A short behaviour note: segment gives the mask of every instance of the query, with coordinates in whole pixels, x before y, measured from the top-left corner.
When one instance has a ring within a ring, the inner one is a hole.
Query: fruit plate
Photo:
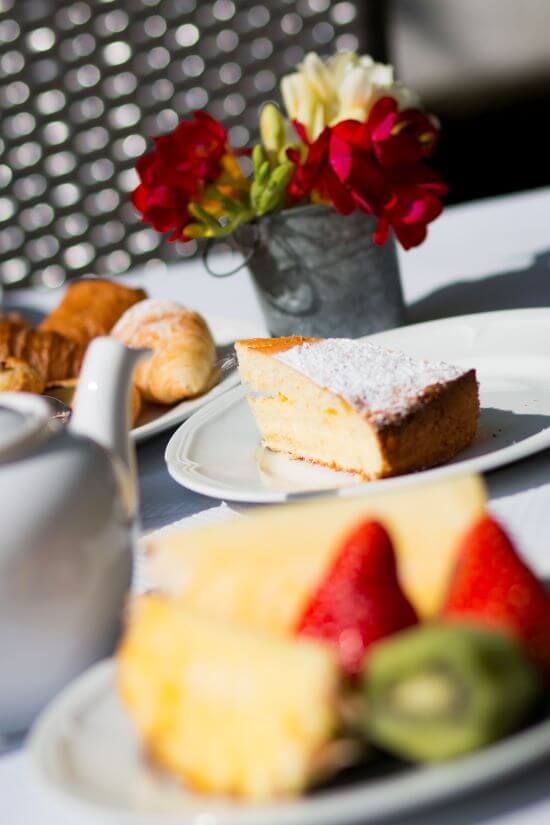
[[[202,395],[168,407],[160,405],[146,404],[143,409],[137,426],[132,429],[133,439],[138,443],[166,430],[175,427],[195,412],[239,383],[238,375],[233,358],[233,343],[240,338],[261,336],[266,334],[257,324],[246,321],[206,317],[216,344],[218,367],[220,371],[219,381],[207,392]]]
[[[107,660],[95,666],[66,689],[39,718],[31,732],[29,746],[34,770],[49,801],[78,813],[94,815],[93,821],[116,825],[350,825],[401,814],[460,794],[514,773],[550,754],[550,717],[470,756],[432,767],[414,768],[393,760],[376,759],[339,780],[300,799],[267,805],[255,805],[212,799],[187,792],[177,783],[158,774],[146,763],[133,730],[116,696],[114,661]]]
[[[476,442],[442,467],[362,484],[353,476],[293,460],[261,448],[258,431],[246,401],[244,388],[239,385],[205,407],[177,430],[168,444],[165,456],[169,472],[176,481],[194,491],[227,500],[259,503],[283,501],[303,493],[329,489],[343,495],[367,492],[458,473],[487,471],[514,462],[550,446],[550,309],[530,309],[477,314],[409,326],[370,336],[369,340],[388,347],[402,350],[413,356],[449,362],[477,369],[480,386],[481,410],[480,427]]]

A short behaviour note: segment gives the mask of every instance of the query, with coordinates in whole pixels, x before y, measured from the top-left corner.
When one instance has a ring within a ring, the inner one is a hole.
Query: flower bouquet
[[[273,334],[358,335],[395,325],[401,321],[402,303],[394,238],[406,249],[419,245],[427,235],[427,225],[440,214],[446,186],[426,161],[432,154],[439,134],[435,120],[420,109],[414,92],[394,80],[393,68],[354,53],[340,53],[324,60],[314,53],[308,54],[296,72],[282,78],[281,91],[285,112],[268,102],[260,112],[260,141],[250,150],[231,149],[224,126],[205,112],[195,112],[191,119],[182,121],[173,132],[155,138],[155,147],[136,162],[140,182],[131,199],[144,220],[161,232],[170,232],[169,240],[214,239],[233,234],[256,281],[271,330]],[[242,156],[250,156],[248,171]]]

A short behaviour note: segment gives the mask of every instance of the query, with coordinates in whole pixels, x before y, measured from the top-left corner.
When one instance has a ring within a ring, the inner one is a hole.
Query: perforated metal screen
[[[357,49],[363,27],[359,17],[362,1],[299,0],[287,3],[282,0],[84,0],[0,0],[0,278],[7,285],[25,282],[53,287],[73,276],[83,274],[115,275],[143,262],[167,261],[196,253],[195,245],[169,244],[139,222],[127,196],[137,183],[133,166],[151,136],[172,129],[182,115],[203,106],[228,125],[232,142],[239,147],[253,139],[260,102],[277,95],[277,79],[310,50]]]

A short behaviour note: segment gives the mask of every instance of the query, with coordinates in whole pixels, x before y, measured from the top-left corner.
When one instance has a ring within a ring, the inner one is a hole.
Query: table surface
[[[429,238],[421,248],[400,254],[402,278],[410,323],[467,313],[532,306],[550,306],[550,188],[448,208],[430,230]],[[491,506],[515,536],[530,561],[539,571],[550,572],[550,450],[487,475]],[[446,805],[398,819],[400,825],[512,825],[547,825],[550,821],[550,759],[525,774]],[[215,279],[206,274],[200,261],[190,261],[163,270],[145,269],[127,276],[125,281],[143,285],[151,296],[175,298],[206,314],[264,323],[253,288],[246,271],[224,279]],[[139,446],[138,452],[142,527],[146,532],[217,505],[216,501],[180,488],[168,475],[162,458],[170,432],[164,433]],[[0,758],[0,825],[84,825],[88,822],[104,825],[96,816],[75,818],[49,800],[34,783],[27,753],[22,749]],[[59,301],[59,294],[19,291],[8,294],[9,304],[21,304],[44,312]]]

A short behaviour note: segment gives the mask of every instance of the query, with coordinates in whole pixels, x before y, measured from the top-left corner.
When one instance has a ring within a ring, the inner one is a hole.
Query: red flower
[[[378,223],[373,237],[375,242],[382,246],[387,240],[391,227],[404,249],[409,249],[422,243],[427,234],[427,225],[440,215],[443,207],[441,200],[447,192],[447,187],[433,170],[420,164],[410,168],[399,168],[391,179],[391,193],[378,216]]]
[[[431,155],[435,147],[438,136],[438,129],[432,120],[420,110],[414,109],[399,111],[396,101],[390,97],[386,97],[379,100],[373,107],[367,120],[367,126],[371,136],[373,148],[381,164],[386,165],[404,165],[418,162]]]
[[[387,97],[377,101],[366,122],[347,120],[326,128],[313,143],[309,143],[305,130],[299,122],[294,125],[301,139],[309,147],[304,163],[295,149],[288,152],[297,167],[289,189],[290,198],[296,201],[312,195],[323,201],[332,203],[339,213],[348,214],[358,208],[379,218],[373,238],[378,245],[386,242],[391,227],[405,249],[418,245],[426,236],[427,224],[436,218],[442,210],[441,197],[448,191],[436,173],[421,162],[433,152],[438,132],[431,119],[418,110],[399,111],[395,99]]]
[[[136,166],[141,182],[132,194],[132,203],[141,214],[143,222],[150,223],[159,232],[172,231],[169,241],[181,240],[186,225],[191,219],[188,210],[189,203],[198,197],[208,183],[212,183],[220,174],[222,157],[228,151],[226,131],[221,124],[205,112],[195,112],[192,120],[181,122],[173,132],[154,138],[155,148],[137,160]]]
[[[296,163],[296,169],[289,191],[292,199],[299,200],[315,191],[320,200],[331,202],[340,214],[350,214],[357,206],[368,212],[375,212],[375,205],[372,200],[376,194],[381,195],[384,188],[384,180],[378,169],[378,165],[370,150],[370,137],[365,124],[351,120],[342,122],[333,127],[326,127],[321,134],[309,147],[305,163],[301,164],[297,151],[289,150],[289,158]],[[301,124],[295,122],[295,127],[302,140],[308,140]],[[368,151],[356,151],[362,140],[366,145]]]

